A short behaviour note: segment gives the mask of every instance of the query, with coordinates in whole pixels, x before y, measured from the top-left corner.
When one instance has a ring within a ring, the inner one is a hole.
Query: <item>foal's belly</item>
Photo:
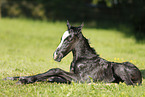
[[[78,64],[76,68],[75,69],[76,73],[77,73],[79,77],[78,81],[79,80],[82,82],[91,82],[91,80],[94,82],[102,81],[107,82],[113,82],[111,81],[115,80],[113,76],[113,71],[112,73],[111,65],[107,64],[108,63],[104,64],[90,63],[88,64]]]
[[[99,68],[96,68],[98,67],[94,64],[95,65],[89,64],[78,64],[76,68],[75,69],[76,73],[78,73],[79,79],[77,79],[81,82],[91,82],[91,80],[96,81],[100,79],[98,77],[100,76],[98,75],[99,73],[98,74]]]

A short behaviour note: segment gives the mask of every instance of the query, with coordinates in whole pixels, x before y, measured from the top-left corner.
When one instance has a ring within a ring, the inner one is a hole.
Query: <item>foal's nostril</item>
[[[57,59],[57,55],[55,51],[53,56],[54,60]]]

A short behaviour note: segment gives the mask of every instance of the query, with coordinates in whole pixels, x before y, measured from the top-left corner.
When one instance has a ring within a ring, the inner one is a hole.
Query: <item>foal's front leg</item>
[[[60,83],[65,82],[63,83],[69,82],[69,84],[72,80],[77,81],[77,77],[76,74],[64,71],[64,70],[57,68],[53,68],[55,69],[51,69],[44,73],[35,75],[33,76],[21,77],[19,81],[18,80],[17,84],[26,84],[33,83],[37,81],[42,81],[47,79],[52,78],[53,81],[55,82],[54,78],[55,80],[56,78],[56,82]]]

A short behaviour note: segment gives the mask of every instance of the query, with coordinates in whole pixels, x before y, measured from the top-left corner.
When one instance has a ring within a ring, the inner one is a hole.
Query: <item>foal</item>
[[[93,48],[91,48],[89,44],[87,39],[83,36],[82,31],[83,24],[78,27],[71,26],[67,20],[67,24],[68,30],[64,32],[63,37],[62,35],[61,41],[59,45],[54,53],[54,60],[60,62],[62,58],[66,56],[68,53],[72,51],[73,55],[73,61],[71,62],[70,71],[71,72],[67,72],[59,68],[55,68],[51,69],[44,73],[35,75],[34,76],[16,77],[9,77],[5,78],[5,80],[9,79],[11,80],[15,80],[19,79],[20,80],[16,83],[19,84],[26,84],[33,83],[37,81],[44,81],[46,80],[50,82],[67,83],[71,83],[71,81],[78,82],[89,82],[92,80],[91,79],[95,82],[102,81],[100,82],[115,83],[124,82],[128,85],[132,85],[141,84],[142,82],[142,78],[141,73],[137,67],[131,63],[129,62],[117,63],[108,61],[100,57],[99,56],[95,51]]]

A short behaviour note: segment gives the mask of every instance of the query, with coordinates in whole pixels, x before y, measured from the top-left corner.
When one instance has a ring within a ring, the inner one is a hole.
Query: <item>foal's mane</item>
[[[99,55],[99,53],[98,55],[94,48],[90,46],[90,44],[89,39],[88,39],[83,36],[85,43],[87,46],[92,52],[92,53],[97,55],[98,57]]]

